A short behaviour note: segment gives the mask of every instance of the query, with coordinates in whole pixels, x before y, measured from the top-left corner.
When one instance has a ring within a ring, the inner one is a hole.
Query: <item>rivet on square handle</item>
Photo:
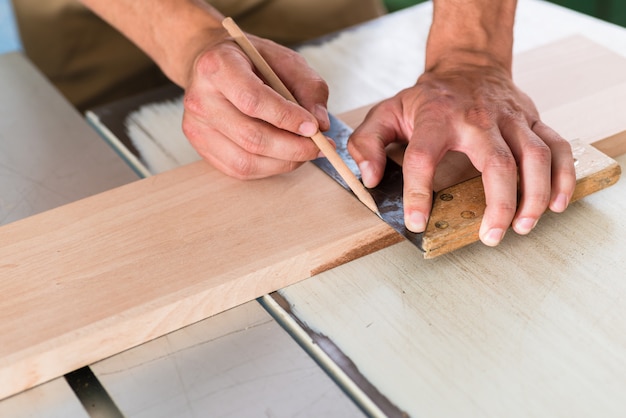
[[[486,204],[482,178],[479,176],[440,191],[435,196],[430,218],[422,239],[422,247],[425,252],[424,257],[428,259],[442,255],[480,240],[478,234]],[[576,171],[577,183],[571,202],[615,184],[621,175],[621,167],[617,162],[592,146],[573,140],[572,147],[574,156],[576,160]]]

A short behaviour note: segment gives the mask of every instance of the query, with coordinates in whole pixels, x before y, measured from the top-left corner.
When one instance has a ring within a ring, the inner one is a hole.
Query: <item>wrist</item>
[[[494,68],[499,70],[510,76],[512,75],[512,60],[509,54],[501,55],[488,51],[471,48],[448,47],[439,51],[435,54],[427,54],[425,67],[425,71],[430,72],[450,72],[460,70],[466,68]]]
[[[185,19],[178,16],[170,30],[160,30],[156,33],[165,39],[157,40],[157,44],[161,44],[160,53],[153,58],[168,78],[185,89],[191,77],[193,67],[199,55],[209,47],[223,41],[228,35],[220,23],[224,17],[217,11],[209,7],[205,8],[201,5],[201,10],[190,10]]]
[[[219,28],[207,27],[203,29],[197,29],[195,33],[182,44],[180,48],[170,51],[172,53],[162,63],[158,63],[161,69],[169,79],[184,89],[186,89],[193,76],[194,68],[197,62],[204,52],[210,48],[228,39],[228,33],[220,26]]]
[[[498,67],[510,73],[512,64],[513,28],[516,4],[515,0],[434,0],[433,20],[428,37],[426,52],[426,70],[441,69],[448,69],[455,66]]]

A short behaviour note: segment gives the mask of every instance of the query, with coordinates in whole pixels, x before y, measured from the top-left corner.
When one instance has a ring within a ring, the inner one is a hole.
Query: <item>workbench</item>
[[[262,412],[272,416],[295,416],[300,412],[318,416],[341,417],[361,415],[358,408],[256,301],[248,303],[92,366],[114,402],[90,380],[90,370],[80,370],[65,378],[61,377],[0,401],[0,417],[116,417],[120,408],[125,416],[206,416],[208,410],[210,416],[255,416]],[[98,135],[34,67],[21,52],[0,53],[0,159],[0,226],[137,180],[137,174]],[[79,397],[74,393],[69,382],[76,387]]]
[[[547,214],[529,237],[508,236],[496,249],[476,245],[440,259],[421,261],[412,246],[403,242],[335,268],[263,298],[238,307],[90,366],[124,416],[174,416],[210,415],[337,416],[361,415],[359,408],[372,415],[449,416],[623,416],[626,411],[626,314],[624,306],[626,267],[623,248],[626,225],[621,215],[626,208],[626,186],[624,181],[573,206],[562,216]],[[5,223],[134,179],[135,175],[36,74],[20,54],[1,55],[0,70],[12,74],[3,90],[15,92],[3,104],[3,114],[16,115],[2,121],[0,132],[5,137],[33,138],[34,144],[2,140],[0,220]],[[412,84],[423,68],[423,52],[430,16],[430,4],[423,4],[345,31],[299,49],[330,85],[329,111],[338,114],[376,102]],[[581,35],[626,58],[626,30],[538,0],[521,0],[518,9],[515,51],[517,55],[572,35]],[[85,414],[65,382],[60,378],[0,402],[1,416],[81,416]],[[28,117],[43,123],[27,125],[28,133],[18,130],[14,121]],[[333,378],[333,382],[305,351]]]

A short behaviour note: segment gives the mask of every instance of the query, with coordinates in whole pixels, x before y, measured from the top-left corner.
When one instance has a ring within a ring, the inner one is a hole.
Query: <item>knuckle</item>
[[[522,196],[522,201],[525,212],[530,211],[535,216],[540,216],[544,212],[547,207],[550,200],[551,194],[549,186],[548,188],[542,188],[538,190],[534,190],[525,192]]]
[[[291,161],[286,164],[284,169],[283,172],[290,172],[295,170],[300,167],[303,163],[304,162],[292,161]]]
[[[527,143],[524,150],[524,154],[533,160],[538,162],[542,164],[550,164],[552,155],[550,148],[543,142],[539,140],[534,140]]]
[[[513,173],[517,171],[517,165],[516,161],[514,157],[509,150],[504,148],[498,147],[490,153],[487,159],[487,165],[492,168],[507,172]]]
[[[291,159],[294,164],[301,164],[297,162],[302,162],[311,160],[316,158],[319,153],[319,149],[311,142],[310,144],[304,143],[300,146],[295,149],[291,157]]]
[[[195,66],[196,71],[201,74],[205,75],[210,75],[215,73],[219,71],[222,66],[221,57],[215,51],[209,50],[200,55],[196,61]]]
[[[296,115],[290,107],[286,106],[282,106],[282,107],[275,109],[272,116],[275,124],[275,126],[285,129],[290,130],[296,130],[297,126]]]
[[[232,65],[234,59],[242,55],[240,50],[236,45],[227,43],[225,44],[220,44],[204,50],[195,60],[194,67],[195,72],[209,77],[222,72],[227,72]]]
[[[492,128],[495,124],[495,115],[493,111],[488,108],[481,105],[474,105],[465,110],[465,119],[469,124],[478,128],[482,130],[488,130]]]
[[[314,91],[316,91],[320,92],[323,96],[323,97],[328,98],[329,94],[329,87],[325,80],[320,77],[321,76],[317,76],[313,78],[312,77],[311,83],[313,87]]]
[[[573,154],[572,147],[571,143],[563,138],[559,137],[554,142],[551,146],[553,147],[554,151],[559,153],[572,155]]]
[[[184,117],[183,119],[181,128],[185,137],[191,140],[199,137],[199,130],[195,123],[192,122],[188,117]]]
[[[326,82],[320,77],[316,75],[312,75],[302,84],[301,88],[302,96],[305,97],[315,97],[321,100],[327,100],[329,96],[329,88]]]
[[[239,89],[234,99],[234,103],[237,108],[245,114],[253,116],[258,115],[260,110],[262,106],[262,101],[257,93],[248,89]]]
[[[204,114],[204,108],[203,101],[201,96],[189,90],[184,96],[183,101],[183,106],[185,110],[194,114]]]
[[[436,121],[447,118],[453,114],[453,110],[456,105],[453,97],[449,95],[445,94],[429,99],[420,110],[421,114],[419,118],[420,120],[425,121],[431,120]]]
[[[540,216],[544,211],[547,207],[550,200],[550,192],[540,193],[525,197],[525,204],[533,208],[539,208],[535,216]]]
[[[417,188],[412,188],[405,191],[404,194],[404,198],[409,200],[413,202],[424,201],[432,198],[433,194],[432,192],[425,189]]]
[[[256,165],[254,161],[254,157],[245,153],[241,153],[234,157],[231,162],[229,175],[240,180],[248,180],[256,178]]]
[[[268,143],[266,138],[264,134],[261,129],[258,129],[251,125],[247,125],[240,128],[240,138],[239,142],[241,147],[246,151],[253,154],[263,154],[267,147]]]
[[[403,171],[406,173],[412,173],[426,171],[430,172],[430,171],[434,170],[435,163],[431,155],[424,151],[418,150],[411,150],[411,152],[406,152],[404,157],[403,164]]]
[[[496,213],[505,213],[511,215],[515,213],[517,209],[517,206],[516,201],[512,202],[504,201],[498,201],[496,202],[491,204],[491,205],[495,210]]]
[[[181,125],[181,129],[184,135],[192,146],[197,150],[200,151],[208,148],[208,143],[207,138],[209,138],[212,131],[211,128],[199,122],[194,118],[188,116],[185,112]]]

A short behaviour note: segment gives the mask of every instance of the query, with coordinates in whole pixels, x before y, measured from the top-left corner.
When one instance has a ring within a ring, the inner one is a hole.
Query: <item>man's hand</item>
[[[574,165],[569,143],[542,122],[532,101],[514,85],[507,71],[497,66],[488,66],[471,64],[435,68],[423,74],[414,87],[405,90],[374,108],[350,138],[349,149],[361,169],[364,182],[367,187],[374,187],[381,180],[385,164],[385,146],[391,142],[402,141],[408,143],[403,162],[405,223],[410,230],[421,233],[425,228],[431,206],[433,176],[437,165],[448,150],[464,152],[476,168],[482,173],[487,205],[480,231],[480,238],[487,245],[498,245],[511,223],[516,233],[525,234],[530,232],[546,209],[561,213],[567,206],[575,185]],[[518,174],[521,199],[518,203]]]
[[[201,156],[221,171],[236,178],[247,179],[260,178],[293,170],[304,162],[316,158],[320,152],[310,138],[319,129],[326,130],[330,127],[326,107],[328,88],[325,82],[308,66],[303,58],[294,52],[270,41],[250,36],[254,44],[302,106],[291,103],[267,86],[258,75],[250,61],[234,42],[228,39],[221,40],[200,53],[196,61],[185,93],[183,127],[184,133]]]
[[[319,150],[308,137],[330,127],[326,108],[328,89],[326,83],[308,66],[303,58],[293,51],[270,41],[249,36],[254,44],[301,105],[296,105],[283,98],[264,83],[245,54],[227,34],[221,23],[225,16],[203,0],[161,0],[157,2],[146,2],[131,0],[81,0],[91,9],[119,30],[152,58],[172,81],[185,89],[183,130],[188,139],[202,157],[227,174],[242,179],[255,179],[289,171],[318,156]]]
[[[487,205],[479,233],[482,241],[491,246],[498,244],[511,224],[517,233],[526,234],[531,231],[544,211],[549,207],[558,213],[566,209],[575,187],[575,173],[571,149],[568,143],[542,122],[532,101],[514,85],[511,76],[513,29],[516,0],[434,0],[433,19],[426,48],[425,72],[414,86],[401,92],[372,110],[362,125],[354,132],[348,147],[361,169],[365,185],[371,187],[381,180],[385,162],[384,146],[395,141],[408,142],[403,167],[405,185],[404,194],[405,223],[410,230],[421,233],[425,228],[431,206],[433,176],[437,165],[448,150],[464,152],[482,175]],[[520,198],[518,203],[518,181]]]

